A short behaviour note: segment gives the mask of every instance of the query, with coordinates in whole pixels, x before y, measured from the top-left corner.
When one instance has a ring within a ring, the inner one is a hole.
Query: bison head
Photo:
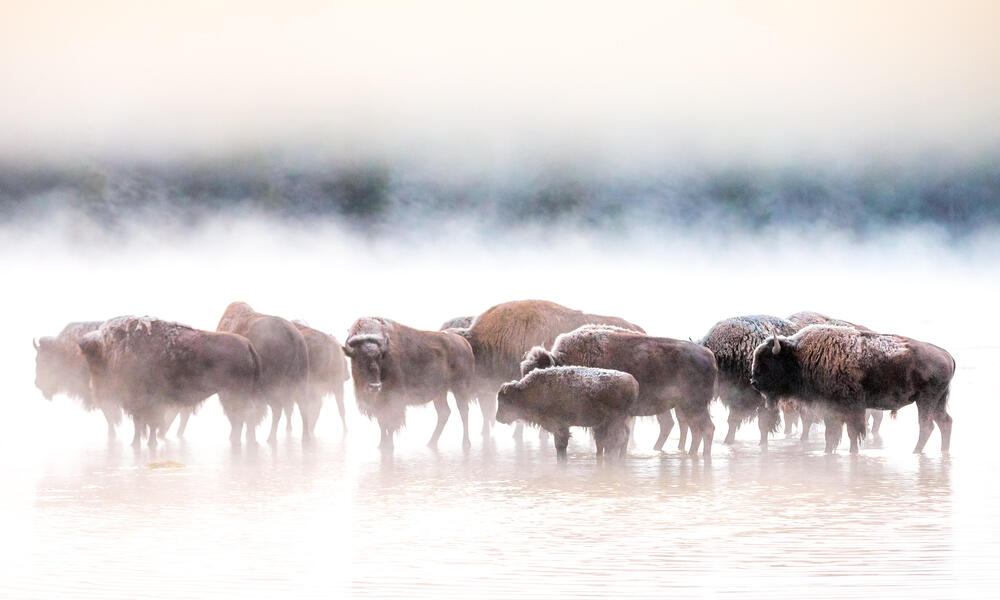
[[[508,424],[522,418],[522,410],[519,404],[519,397],[517,385],[517,380],[503,384],[500,388],[497,395],[497,407],[496,420],[501,423]]]
[[[57,394],[67,390],[67,378],[72,375],[79,375],[81,363],[85,372],[86,364],[76,345],[66,344],[55,338],[49,337],[44,337],[33,343],[36,353],[36,372],[35,385],[41,392],[46,400],[51,400]],[[84,388],[88,384],[84,378]]]
[[[520,365],[521,377],[536,369],[542,369],[557,366],[555,355],[548,351],[542,346],[536,346],[526,352]]]
[[[378,394],[382,388],[382,369],[389,350],[389,341],[386,335],[366,335],[351,336],[343,347],[345,355],[351,359],[351,366],[352,376],[355,382],[355,389],[371,394]]]
[[[752,362],[750,383],[754,389],[765,395],[769,399],[792,395],[798,385],[800,372],[795,353],[795,346],[792,339],[774,334],[755,349]]]

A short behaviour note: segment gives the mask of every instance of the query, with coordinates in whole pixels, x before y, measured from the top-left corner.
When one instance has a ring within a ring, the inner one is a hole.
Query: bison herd
[[[435,446],[449,417],[448,392],[452,394],[462,422],[464,447],[471,446],[467,413],[476,400],[483,416],[482,436],[489,437],[494,423],[515,424],[518,437],[524,423],[554,435],[557,457],[564,458],[572,426],[592,431],[598,456],[624,456],[636,417],[657,417],[660,430],[654,448],[660,451],[677,418],[681,429],[680,448],[710,456],[715,428],[710,417],[710,405],[716,397],[729,409],[727,443],[733,443],[738,426],[757,419],[762,447],[785,416],[786,432],[800,418],[803,440],[815,420],[825,421],[827,453],[835,452],[846,424],[852,454],[857,453],[870,416],[876,433],[883,412],[916,403],[920,432],[914,452],[921,452],[936,423],[940,430],[942,452],[950,448],[951,419],[946,409],[955,364],[950,353],[934,345],[897,335],[880,334],[862,326],[808,311],[783,318],[760,315],[721,320],[698,342],[651,336],[637,325],[620,318],[583,313],[548,301],[530,300],[502,303],[479,315],[448,320],[438,331],[420,331],[382,317],[364,317],[352,323],[343,346],[332,336],[295,321],[258,313],[243,301],[227,306],[214,333],[150,317],[117,317],[104,322],[69,323],[57,336],[36,340],[36,385],[47,400],[60,393],[79,399],[85,409],[103,411],[111,438],[124,412],[135,422],[134,446],[145,436],[152,447],[180,415],[179,437],[189,416],[209,397],[216,394],[231,425],[230,441],[254,441],[256,428],[271,410],[270,443],[275,441],[282,414],[289,428],[294,405],[300,409],[303,441],[312,438],[325,396],[334,395],[345,433],[343,390],[350,376],[359,412],[379,423],[382,449],[391,449],[396,432],[404,426],[407,406],[433,403],[438,419],[428,445]]]

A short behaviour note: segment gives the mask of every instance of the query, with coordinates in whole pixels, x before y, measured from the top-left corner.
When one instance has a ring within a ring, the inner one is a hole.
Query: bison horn
[[[33,342],[33,346],[36,351],[40,349],[40,346],[38,342],[34,337],[32,341]]]
[[[779,342],[777,334],[773,334],[773,339],[772,354],[776,355],[780,353],[781,349],[780,342]]]

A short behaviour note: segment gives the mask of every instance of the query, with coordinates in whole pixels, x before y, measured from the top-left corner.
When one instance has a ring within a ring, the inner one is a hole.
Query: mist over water
[[[667,594],[686,598],[733,592],[748,597],[915,597],[979,597],[999,584],[989,568],[998,533],[991,423],[997,418],[990,375],[1000,354],[988,316],[997,296],[996,237],[980,236],[956,243],[925,229],[889,232],[867,242],[784,230],[768,237],[750,233],[709,243],[683,229],[612,236],[556,227],[550,235],[509,231],[488,241],[457,232],[425,239],[371,235],[329,220],[303,224],[249,217],[208,220],[188,229],[137,227],[124,234],[63,235],[66,229],[7,229],[3,248],[11,323],[1,345],[10,428],[0,441],[0,461],[6,476],[2,594],[11,597],[206,597],[296,595],[441,596],[544,594],[564,597]],[[459,415],[454,409],[437,452],[425,448],[435,417],[430,407],[411,409],[391,458],[377,451],[378,427],[359,416],[348,393],[348,436],[343,439],[331,399],[317,424],[318,443],[303,448],[297,417],[291,435],[280,429],[278,444],[231,450],[227,424],[214,397],[192,418],[184,441],[170,436],[155,451],[130,449],[131,424],[120,427],[118,441],[107,442],[103,419],[60,397],[49,403],[34,389],[32,337],[55,334],[67,321],[146,313],[212,330],[227,303],[242,298],[259,310],[305,321],[342,339],[349,324],[361,315],[380,315],[429,330],[451,316],[479,313],[499,301],[534,297],[633,320],[655,335],[698,339],[719,319],[752,312],[785,315],[809,308],[938,344],[952,352],[958,364],[949,410],[956,421],[951,456],[941,456],[935,432],[923,457],[910,454],[917,432],[915,407],[883,423],[881,440],[868,439],[860,457],[823,455],[821,427],[805,445],[778,433],[766,455],[757,447],[757,425],[743,426],[733,447],[724,447],[725,409],[713,406],[716,439],[711,462],[678,453],[675,429],[663,455],[651,451],[656,425],[641,422],[630,457],[620,464],[597,464],[588,434],[575,433],[565,466],[529,430],[520,446],[501,425],[488,443],[480,440],[478,408],[470,410],[473,449],[462,452]]]

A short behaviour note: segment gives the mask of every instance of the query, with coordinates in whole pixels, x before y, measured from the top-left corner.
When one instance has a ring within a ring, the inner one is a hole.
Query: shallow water
[[[32,387],[30,336],[58,331],[64,321],[107,313],[148,311],[211,329],[226,300],[264,298],[272,312],[288,301],[290,317],[330,314],[329,298],[342,298],[336,334],[362,313],[382,313],[394,301],[404,321],[427,327],[490,302],[501,292],[485,286],[446,297],[441,305],[413,305],[402,298],[293,295],[267,287],[205,286],[205,297],[157,294],[164,288],[144,269],[106,263],[89,274],[98,281],[73,296],[48,286],[19,300],[22,315],[3,348],[9,420],[0,444],[1,597],[83,598],[332,596],[506,597],[517,595],[568,597],[620,596],[810,598],[839,597],[986,597],[1000,592],[996,558],[1000,553],[1000,465],[991,443],[997,412],[991,379],[1000,351],[967,322],[996,285],[954,268],[947,283],[966,308],[945,318],[939,308],[951,299],[935,296],[901,307],[890,300],[865,302],[848,293],[800,290],[770,311],[785,314],[810,307],[937,342],[953,352],[959,365],[951,398],[954,432],[951,455],[942,457],[936,432],[922,457],[909,454],[918,434],[913,406],[884,421],[881,439],[868,439],[859,457],[848,456],[845,438],[838,455],[824,456],[820,427],[806,445],[778,434],[765,454],[757,445],[757,425],[744,426],[734,447],[724,446],[725,410],[715,406],[716,437],[711,461],[676,452],[676,429],[662,454],[649,450],[656,434],[652,421],[640,423],[631,455],[622,462],[597,463],[587,434],[576,433],[565,465],[529,430],[520,444],[500,425],[488,443],[480,438],[478,408],[471,409],[472,450],[462,451],[458,414],[454,409],[437,452],[424,447],[435,422],[433,409],[412,410],[391,456],[377,451],[378,429],[359,416],[348,398],[350,432],[344,439],[331,401],[317,424],[318,442],[303,448],[297,421],[290,435],[281,428],[277,445],[230,448],[227,424],[214,398],[191,421],[185,441],[170,435],[156,450],[130,448],[131,424],[120,427],[118,441],[106,442],[102,416],[84,413],[63,397],[47,404]],[[607,290],[596,296],[572,287],[576,266],[566,276],[541,270],[499,299],[536,296],[562,285],[566,304],[623,315],[667,336],[698,336],[720,317],[755,312],[770,299],[713,295],[708,272],[705,299],[692,298],[665,312],[656,294],[639,300]],[[139,280],[112,295],[102,286],[125,275]],[[29,263],[13,275],[26,289],[37,283]],[[73,270],[57,260],[49,267],[66,276]],[[170,259],[188,266],[196,260],[181,254]],[[857,276],[874,280],[884,276],[874,270]],[[370,299],[372,310],[354,310]]]

